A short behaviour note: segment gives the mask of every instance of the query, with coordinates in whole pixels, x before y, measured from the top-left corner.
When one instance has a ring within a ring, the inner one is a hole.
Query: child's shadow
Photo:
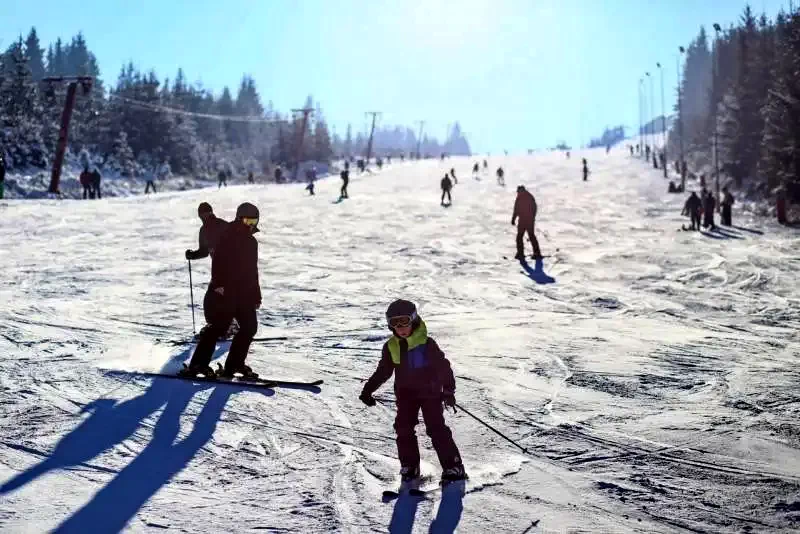
[[[524,258],[520,260],[520,264],[529,278],[530,278],[538,284],[549,284],[557,282],[554,278],[546,274],[543,270],[543,260],[537,259],[533,268],[529,265]]]

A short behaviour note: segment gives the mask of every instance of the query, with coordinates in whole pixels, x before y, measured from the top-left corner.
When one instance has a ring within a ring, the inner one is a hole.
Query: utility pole
[[[711,103],[714,105],[714,155],[716,182],[716,211],[720,213],[720,194],[719,171],[718,129],[718,103],[715,101]],[[718,79],[719,73],[719,35],[721,28],[719,24],[714,23],[713,27],[716,33],[716,40],[714,48],[715,53],[714,64],[714,77],[713,81],[716,97],[719,90],[719,83]]]
[[[650,113],[651,121],[650,125],[651,133],[651,147],[653,156],[654,166],[657,160],[656,153],[655,141],[654,120],[654,108],[653,85],[653,78],[649,72],[646,72],[646,76],[648,77],[650,86]]]
[[[425,123],[425,121],[416,121],[419,125],[419,132],[416,152],[417,154],[417,160],[421,159],[421,155],[420,153],[422,137],[423,127]]]
[[[639,104],[639,125],[640,123],[639,136],[640,154],[645,158],[645,151],[646,135],[644,129],[644,91],[643,86],[644,80],[640,77],[638,86]]]
[[[372,124],[369,138],[368,143],[366,157],[366,165],[369,165],[370,157],[371,157],[373,140],[374,131],[375,127],[376,117],[382,113],[380,112],[366,112],[365,115],[372,115]]]
[[[678,124],[680,148],[680,167],[679,171],[681,175],[681,187],[682,191],[685,191],[685,173],[683,172],[684,162],[684,147],[683,126],[682,103],[682,87],[680,69],[680,65],[678,62],[677,67],[678,91]],[[677,57],[680,58],[685,51],[684,47],[680,45],[679,49],[680,55]]]
[[[71,117],[74,107],[76,96],[77,84],[80,83],[82,87],[84,95],[88,95],[91,90],[93,82],[93,78],[89,76],[59,76],[43,78],[43,81],[53,85],[59,82],[69,82],[64,109],[61,118],[61,123],[58,140],[51,173],[51,180],[48,191],[50,193],[59,193],[60,175],[66,148]]]
[[[293,174],[293,181],[297,181],[297,176],[299,169],[299,165],[302,156],[303,142],[309,114],[313,113],[314,110],[310,108],[303,108],[301,109],[291,109],[292,113],[296,113],[303,112],[303,118],[300,132],[299,139],[295,154],[295,164]]]
[[[659,61],[657,62],[657,66],[660,72],[661,90],[662,116],[662,149],[664,156],[664,160],[662,164],[664,178],[668,177],[667,167],[668,169],[667,158],[666,121],[664,91],[664,84],[663,69]]]

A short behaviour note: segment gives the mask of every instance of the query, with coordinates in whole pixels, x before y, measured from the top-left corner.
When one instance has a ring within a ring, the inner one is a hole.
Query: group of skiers
[[[101,199],[101,174],[95,166],[90,172],[88,164],[83,170],[79,176],[79,181],[83,189],[83,199]]]
[[[695,231],[699,231],[701,227],[701,216],[702,218],[702,227],[711,230],[717,229],[714,218],[714,212],[717,201],[712,193],[703,186],[700,197],[693,191],[685,203],[682,213],[682,215],[690,217],[691,223],[690,230]],[[721,224],[725,226],[732,226],[732,209],[735,199],[726,186],[722,188],[723,198],[720,206],[721,210]]]
[[[442,191],[440,205],[446,207],[450,206],[452,203],[452,198],[451,193],[454,186],[458,184],[458,180],[456,174],[455,169],[451,168],[449,172],[445,174],[440,183],[440,187]],[[505,187],[504,171],[501,165],[496,172],[498,185]],[[479,181],[479,164],[477,161],[473,166],[473,178]],[[483,160],[484,171],[488,166],[488,162]],[[446,196],[447,198],[447,203],[444,202]]]

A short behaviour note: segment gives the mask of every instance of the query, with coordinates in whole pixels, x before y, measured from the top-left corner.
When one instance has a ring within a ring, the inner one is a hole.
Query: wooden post
[[[293,173],[293,181],[297,182],[297,176],[299,169],[299,165],[302,155],[303,142],[309,114],[314,112],[312,108],[304,108],[302,109],[293,109],[292,112],[303,112],[303,119],[298,144],[296,150],[295,165]]]
[[[376,116],[380,114],[380,112],[365,112],[366,115],[372,114],[372,124],[369,138],[368,143],[366,157],[366,165],[368,165],[371,157],[373,140],[374,130],[375,128]]]
[[[423,128],[425,121],[417,121],[420,127],[418,138],[417,148],[416,152],[418,161],[420,159],[421,159],[420,149],[421,145]]]
[[[84,94],[88,94],[91,89],[93,78],[86,76],[79,76],[77,77],[54,77],[44,78],[43,81],[51,83],[58,82],[69,81],[64,109],[62,113],[59,135],[51,173],[51,180],[48,193],[59,193],[60,175],[67,144],[69,128],[76,97],[77,83],[79,82],[83,85]]]

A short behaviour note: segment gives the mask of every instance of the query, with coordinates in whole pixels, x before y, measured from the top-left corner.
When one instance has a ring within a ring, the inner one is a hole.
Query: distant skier
[[[721,202],[721,224],[727,226],[732,226],[732,207],[735,201],[734,197],[729,191],[727,186],[722,188],[723,198]]]
[[[228,176],[224,169],[220,169],[218,173],[218,189],[220,189],[223,185],[227,187],[227,178]]]
[[[588,180],[588,176],[590,172],[588,168],[588,163],[586,158],[582,158],[582,167],[583,181],[587,181]]]
[[[152,171],[147,174],[146,188],[144,194],[148,194],[152,188],[153,193],[156,193],[156,186],[154,181],[157,170],[155,167]]]
[[[415,431],[421,410],[428,435],[436,452],[442,469],[441,480],[443,484],[468,478],[458,449],[451,432],[444,420],[444,407],[452,407],[455,411],[455,378],[450,363],[433,338],[428,337],[427,328],[412,302],[405,300],[396,300],[387,308],[386,319],[393,336],[383,345],[380,362],[376,370],[365,384],[359,398],[367,407],[375,406],[374,392],[394,374],[394,391],[397,411],[394,424],[402,484],[414,483],[421,478],[419,445]]]
[[[702,191],[701,196],[703,207],[703,228],[710,228],[712,230],[716,229],[714,218],[715,199],[712,193],[704,188]]]
[[[187,260],[195,260],[204,258],[210,255],[213,259],[214,252],[221,236],[227,227],[229,223],[215,216],[211,205],[206,202],[201,202],[198,207],[198,216],[202,222],[198,237],[198,250],[186,249],[185,256]]]
[[[204,300],[204,310],[210,325],[201,331],[199,339],[189,365],[182,373],[187,376],[203,375],[210,378],[217,375],[209,366],[218,339],[226,333],[233,318],[238,321],[239,329],[233,339],[221,377],[231,378],[237,373],[248,379],[257,376],[245,363],[249,347],[258,327],[256,311],[261,305],[262,300],[258,277],[258,244],[253,235],[258,232],[259,212],[256,206],[245,202],[237,208],[236,219],[227,226],[220,237],[212,257],[211,279]]]
[[[517,196],[515,201],[511,224],[513,225],[517,224],[516,248],[517,252],[515,258],[521,260],[525,259],[523,240],[525,233],[527,233],[533,248],[533,255],[535,259],[541,259],[542,256],[538,241],[535,235],[535,220],[537,213],[537,205],[534,196],[521,185],[517,189]]]
[[[645,145],[645,149],[646,161],[649,161],[650,157],[650,151],[651,153],[650,147],[649,145]]]
[[[314,196],[315,194],[315,183],[313,179],[313,177],[310,182],[308,184],[305,189],[309,192],[309,196]]]
[[[92,194],[92,174],[89,169],[88,165],[86,165],[81,173],[79,177],[79,181],[83,189],[83,199],[91,198]]]
[[[570,151],[566,151],[566,159],[570,160],[569,159],[571,158],[571,154]]]
[[[275,183],[282,183],[283,170],[282,169],[281,165],[277,165],[275,168],[274,173],[274,177]]]
[[[91,173],[92,198],[101,199],[101,182],[102,178],[101,174],[96,166]]]
[[[383,161],[382,158],[378,157],[376,159],[376,164],[379,170],[381,170],[383,165]]]
[[[476,162],[473,167],[472,171],[473,175],[473,177],[476,177],[479,173],[480,167],[478,162]]]
[[[340,200],[349,198],[348,194],[348,190],[347,190],[349,182],[349,168],[346,168],[340,172],[340,176],[342,180],[342,184],[340,192]]]
[[[451,190],[453,185],[448,174],[445,174],[441,181],[442,196],[440,201],[441,206],[450,206],[452,203],[451,194]],[[446,195],[449,201],[446,205],[444,201],[445,195]]]
[[[701,200],[694,191],[690,195],[685,204],[682,213],[682,215],[691,217],[691,230],[694,231],[700,229],[701,220],[702,204]]]
[[[484,159],[483,162],[483,169],[486,170],[488,169],[488,163],[486,159]]]
[[[634,154],[634,149],[633,145],[628,145],[630,151],[630,155],[633,156]]]
[[[249,171],[248,174],[248,183],[253,184],[255,183],[254,173],[251,171]]]
[[[500,186],[505,187],[504,172],[503,168],[502,167],[498,167],[496,174],[497,178],[497,182]]]
[[[456,169],[452,168],[450,170],[450,175],[453,181],[453,185],[458,184],[458,180],[456,176],[455,170]]]
[[[0,147],[0,200],[4,199],[4,186],[6,171],[6,166],[4,154],[2,147]]]
[[[358,168],[360,173],[361,173],[365,172],[366,166],[364,159],[358,159],[357,162],[357,168]]]

